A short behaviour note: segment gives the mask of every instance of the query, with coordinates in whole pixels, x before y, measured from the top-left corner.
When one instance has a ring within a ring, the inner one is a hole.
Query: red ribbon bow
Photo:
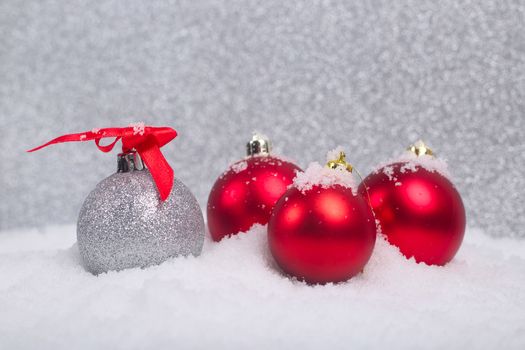
[[[177,136],[177,132],[173,129],[169,127],[154,127],[139,125],[122,128],[112,128],[96,129],[83,133],[69,134],[58,137],[38,147],[28,150],[28,152],[33,152],[50,145],[67,142],[86,141],[94,140],[98,148],[103,152],[110,152],[118,141],[122,139],[122,151],[125,152],[135,149],[139,154],[149,170],[155,182],[160,195],[161,200],[167,200],[173,186],[174,172],[159,149]],[[101,145],[99,140],[109,137],[115,137],[115,140],[108,145]]]

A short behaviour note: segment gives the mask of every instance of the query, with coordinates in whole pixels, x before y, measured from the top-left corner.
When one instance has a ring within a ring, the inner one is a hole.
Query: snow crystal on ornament
[[[388,177],[390,181],[395,180],[394,171],[394,167],[390,165],[391,166],[387,166],[383,167],[383,173]]]
[[[345,153],[344,148],[341,146],[337,146],[336,148],[327,152],[326,156],[326,160],[327,162],[335,159],[338,159],[341,153]]]
[[[328,188],[337,185],[343,186],[351,189],[354,195],[356,195],[356,183],[352,173],[343,167],[338,167],[334,169],[324,166],[323,166],[316,162],[312,162],[304,172],[297,172],[292,185],[304,193],[315,186],[319,186],[323,188]],[[339,146],[328,152],[326,156],[327,162],[339,158],[344,152],[343,147]]]
[[[134,123],[130,124],[130,127],[133,127],[133,134],[136,135],[144,135],[145,130],[145,126],[144,122],[140,122],[138,123]]]
[[[271,154],[272,155],[264,154],[256,154],[247,156],[240,160],[236,162],[231,164],[227,169],[221,176],[222,177],[230,171],[238,173],[247,169],[248,165],[247,160],[254,158],[256,158],[261,161],[268,163],[270,165],[276,165],[280,166],[284,163],[298,164],[295,161],[284,156]]]
[[[351,189],[354,195],[356,195],[356,184],[352,173],[343,168],[339,168],[333,169],[323,166],[316,162],[312,162],[304,172],[297,172],[292,185],[304,193],[315,186],[319,186],[323,188],[328,188],[337,185],[343,186]]]
[[[399,156],[391,159],[386,162],[380,163],[376,168],[375,173],[381,171],[388,176],[389,180],[397,180],[393,174],[394,169],[392,165],[396,163],[406,163],[401,166],[400,171],[401,173],[417,171],[418,166],[432,172],[436,172],[447,178],[451,179],[451,177],[446,160],[440,158],[435,156],[425,155],[417,155],[410,151],[405,151]]]
[[[281,165],[280,162],[290,163],[293,164],[297,164],[297,162],[296,160],[289,157],[277,154],[273,154],[272,152],[271,157],[273,160],[277,160],[278,161],[277,165]]]
[[[238,173],[247,169],[248,165],[246,161],[242,160],[233,164],[229,167],[228,171],[233,171],[234,173]]]

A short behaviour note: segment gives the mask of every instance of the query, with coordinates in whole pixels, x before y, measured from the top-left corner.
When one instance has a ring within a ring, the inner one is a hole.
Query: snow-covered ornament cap
[[[327,188],[339,185],[351,189],[355,196],[357,186],[353,174],[353,169],[352,165],[346,162],[346,155],[341,146],[334,150],[327,153],[327,162],[325,166],[323,166],[316,162],[311,163],[304,172],[298,172],[293,182],[293,186],[295,187],[303,193],[311,189],[315,186],[319,186],[322,188]]]
[[[433,150],[428,147],[422,140],[419,140],[406,149],[405,155],[401,156],[399,160],[407,163],[401,168],[401,172],[408,171],[416,171],[416,166],[419,166],[426,169],[426,170],[439,173],[445,177],[450,178],[450,175],[446,161],[437,157]]]
[[[265,156],[269,155],[271,151],[271,142],[267,136],[256,132],[254,132],[251,140],[247,144],[247,155],[250,156],[260,155]]]
[[[418,141],[408,147],[407,150],[413,153],[417,156],[427,155],[430,156],[434,157],[435,156],[433,152],[422,140],[418,140]]]
[[[326,166],[331,169],[337,169],[339,168],[344,169],[352,173],[353,169],[352,165],[346,162],[346,155],[344,151],[340,150],[338,152],[337,158],[335,159],[328,160]],[[330,154],[327,156],[330,157]]]
[[[441,158],[437,157],[433,150],[428,147],[423,141],[419,140],[410,146],[400,155],[378,165],[376,168],[375,172],[380,171],[384,172],[391,180],[395,179],[392,174],[394,164],[399,163],[403,163],[400,169],[401,172],[415,172],[420,167],[432,172],[437,172],[447,178],[451,178],[448,168],[446,160]]]

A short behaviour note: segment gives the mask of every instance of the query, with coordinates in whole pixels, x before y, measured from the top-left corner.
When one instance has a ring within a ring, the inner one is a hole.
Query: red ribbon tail
[[[102,129],[103,132],[95,133],[90,131],[82,133],[69,134],[58,137],[42,145],[29,150],[26,152],[32,152],[37,151],[43,148],[51,145],[56,144],[67,142],[81,142],[94,140],[98,148],[103,152],[108,152],[112,150],[115,145],[122,137],[123,129],[113,128],[109,128],[107,129]],[[107,145],[101,145],[100,142],[102,138],[106,138],[108,137],[115,137],[114,141]]]
[[[56,138],[44,144],[29,150],[26,151],[29,152],[34,152],[51,145],[60,143],[69,142],[88,141],[92,140],[92,138],[88,136],[89,132],[87,133],[81,133],[65,135]]]
[[[137,146],[136,148],[147,167],[150,171],[150,173],[153,178],[159,192],[161,200],[166,200],[169,196],[173,187],[174,175],[173,170],[164,157],[154,139],[149,137],[145,142]]]

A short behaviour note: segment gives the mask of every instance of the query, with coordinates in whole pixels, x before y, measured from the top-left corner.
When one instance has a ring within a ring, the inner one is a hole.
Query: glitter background
[[[447,1],[418,0],[349,2],[345,1],[220,1],[27,1],[5,0],[0,3],[0,147],[4,150],[1,173],[0,229],[75,221],[81,204],[91,189],[116,168],[116,156],[99,153],[93,143],[61,145],[28,156],[23,151],[62,133],[89,130],[94,127],[123,126],[136,121],[176,127],[181,136],[163,149],[175,172],[204,205],[214,179],[233,161],[243,156],[252,129],[270,134],[277,149],[304,167],[310,161],[324,159],[324,153],[339,144],[345,146],[353,164],[362,172],[397,153],[420,136],[440,155],[446,158],[467,208],[469,226],[481,227],[492,235],[525,237],[525,211],[522,198],[525,194],[525,148],[522,141],[525,137],[525,4],[521,1]]]

